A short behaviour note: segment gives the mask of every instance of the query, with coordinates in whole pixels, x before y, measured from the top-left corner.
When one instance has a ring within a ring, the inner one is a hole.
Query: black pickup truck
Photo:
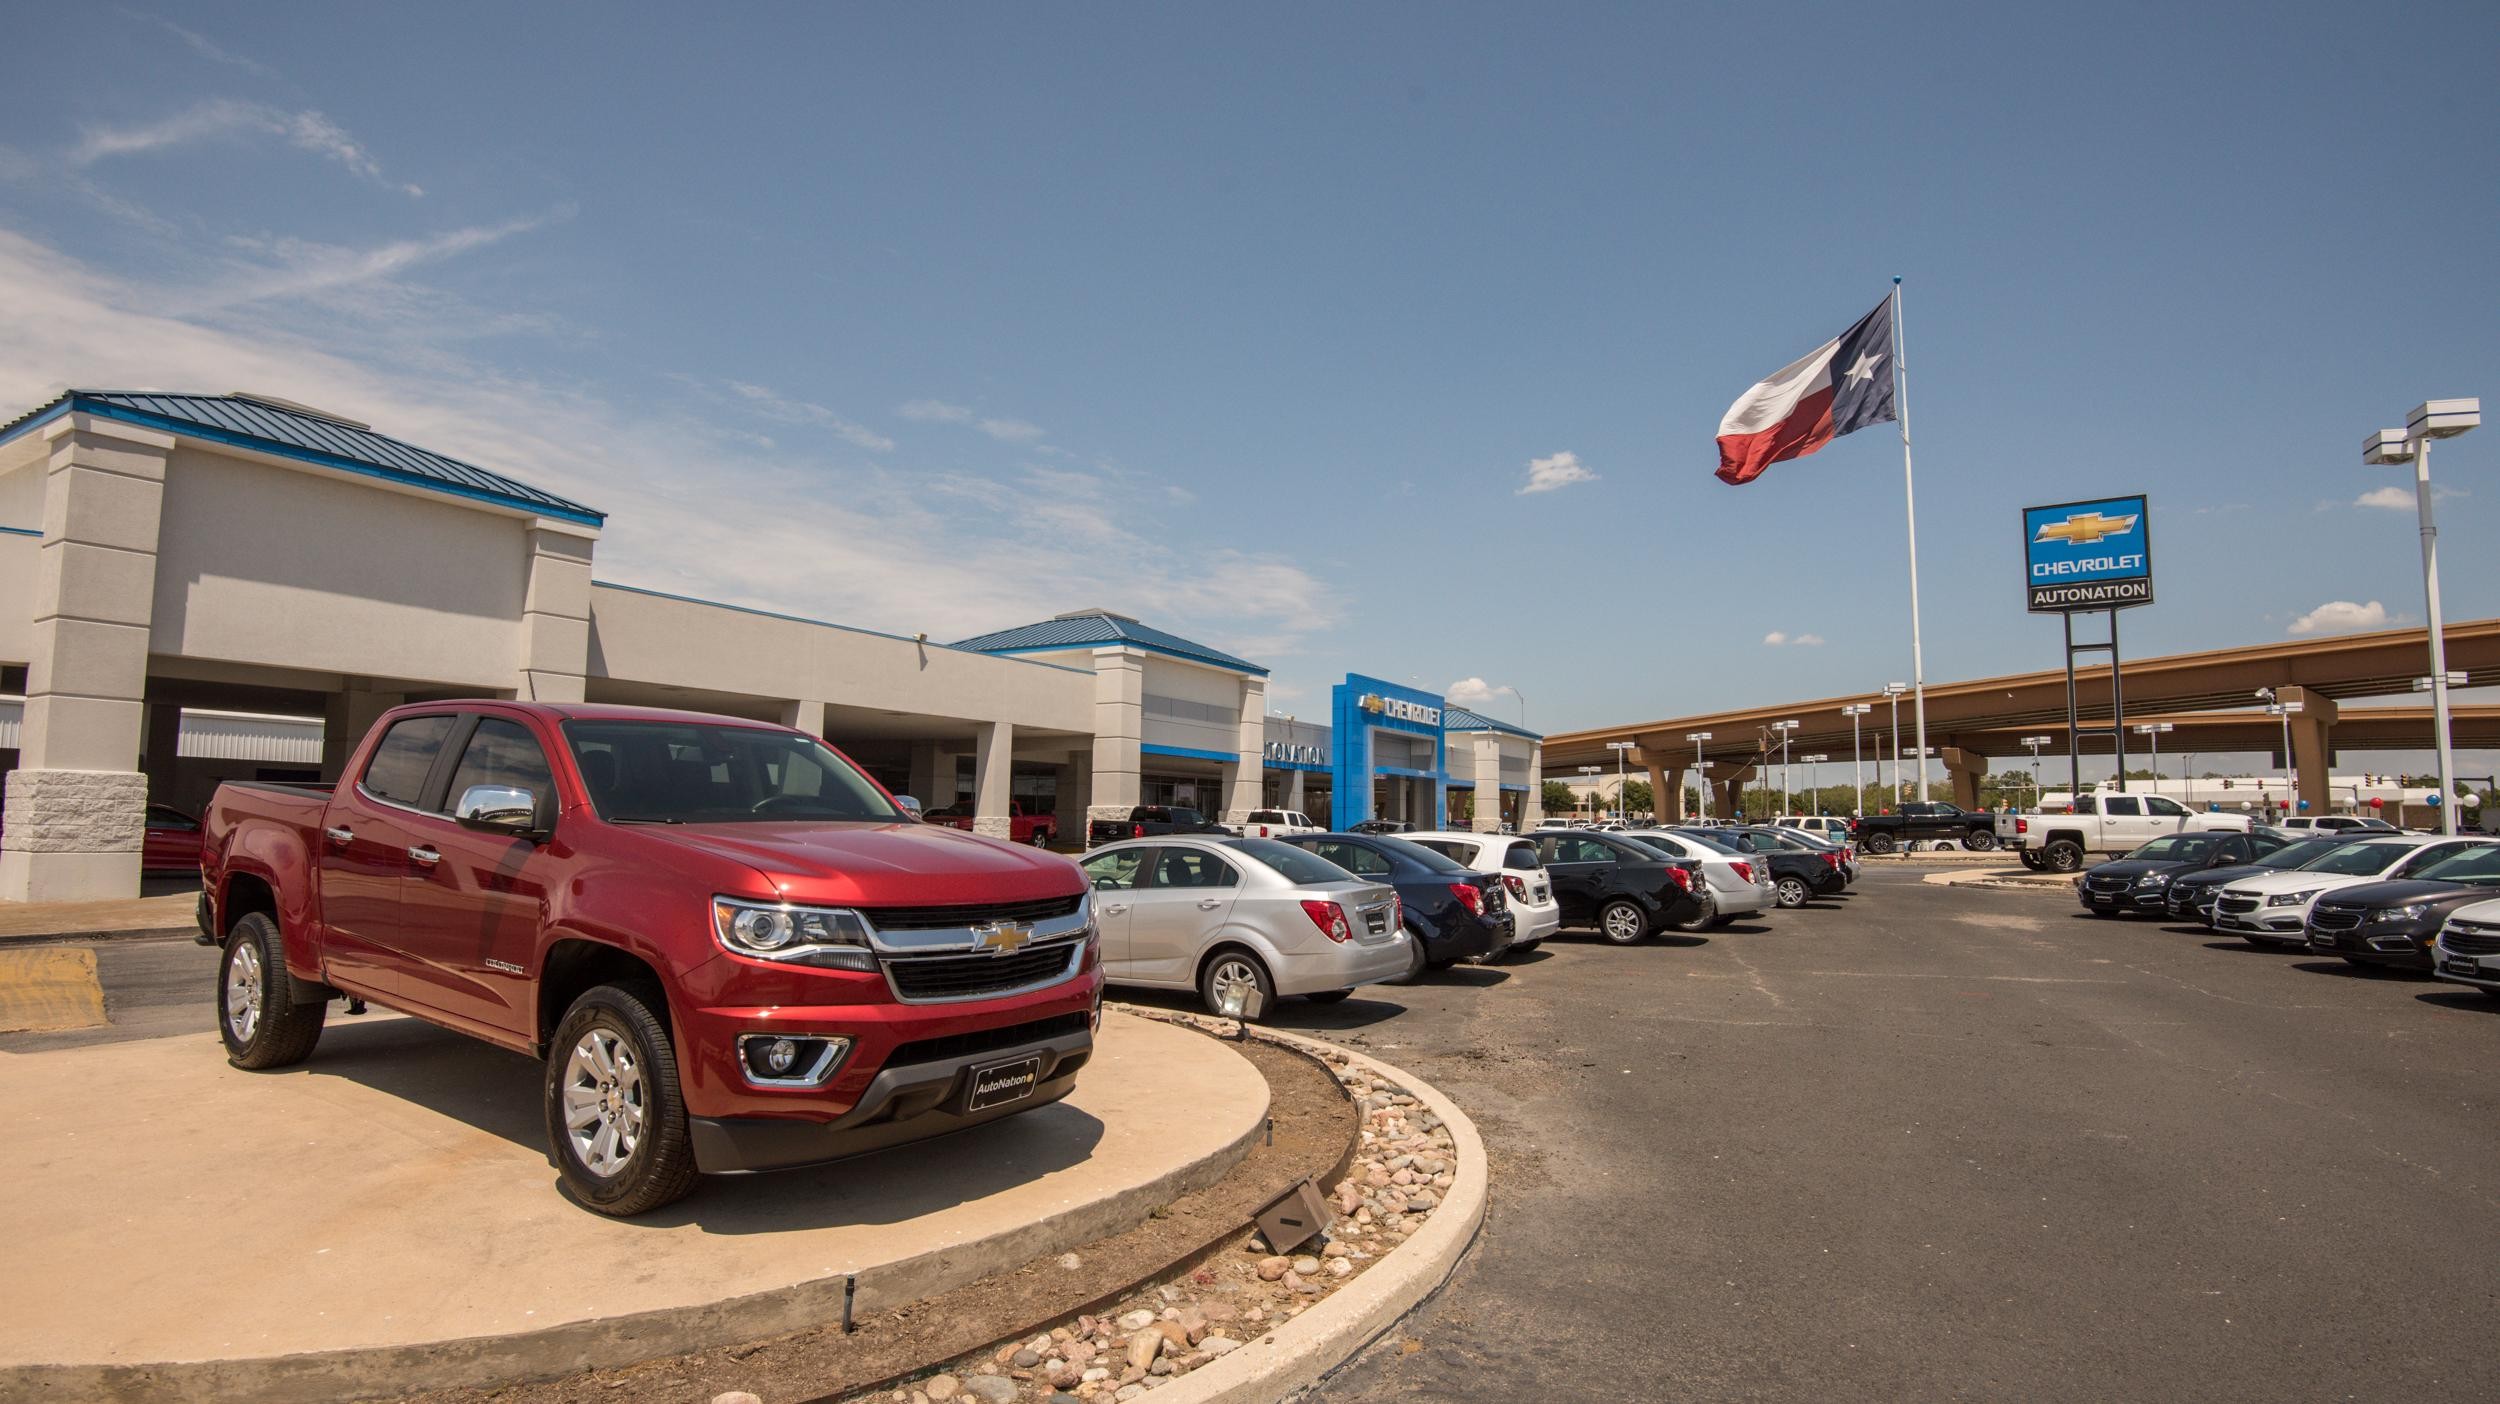
[[[1868,854],[1888,854],[1913,841],[1950,841],[1977,852],[1996,848],[1993,811],[1967,811],[1952,803],[1904,803],[1897,814],[1869,815],[1857,820],[1854,833],[1860,847]]]
[[[1181,834],[1228,834],[1232,831],[1207,819],[1198,811],[1192,808],[1164,806],[1139,806],[1132,809],[1126,819],[1097,819],[1088,823],[1088,846],[1128,839]]]

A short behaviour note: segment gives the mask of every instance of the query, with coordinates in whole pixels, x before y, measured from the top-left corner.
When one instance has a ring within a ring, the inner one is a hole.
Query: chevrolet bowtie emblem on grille
[[[1012,953],[1029,943],[1034,938],[1034,929],[1030,926],[1006,921],[989,923],[971,928],[976,939],[975,949],[1002,956]]]
[[[2096,511],[2074,514],[2059,522],[2040,524],[2034,542],[2062,541],[2077,546],[2086,546],[2098,543],[2106,537],[2124,534],[2132,530],[2140,519],[2137,515],[2105,516]]]

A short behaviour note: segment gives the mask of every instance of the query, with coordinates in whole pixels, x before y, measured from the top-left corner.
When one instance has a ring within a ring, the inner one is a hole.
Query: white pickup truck
[[[2246,814],[2194,811],[2165,796],[2100,792],[2074,796],[2070,812],[1999,812],[1995,817],[1995,835],[2000,847],[2017,853],[2026,868],[2068,873],[2081,869],[2089,855],[2112,856],[2126,853],[2157,837],[2178,832],[2248,832],[2254,825]]]
[[[1305,814],[1295,811],[1262,809],[1250,812],[1240,831],[1247,837],[1279,838],[1303,834],[1315,834],[1326,832]]]

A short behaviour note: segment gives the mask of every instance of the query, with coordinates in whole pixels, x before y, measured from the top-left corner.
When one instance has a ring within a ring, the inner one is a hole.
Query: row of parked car
[[[1241,832],[1134,833],[1097,846],[1078,860],[1094,889],[1106,977],[1112,984],[1195,991],[1211,1010],[1254,1014],[1287,995],[1334,1003],[1364,984],[1411,981],[1460,961],[1489,961],[1532,950],[1561,929],[1587,929],[1613,944],[1631,945],[1669,931],[1698,932],[1773,908],[1794,908],[1845,889],[1858,873],[1851,846],[1804,832],[1764,827],[1672,827],[1610,831],[1555,829],[1519,835],[1454,831],[1326,832],[1296,814],[1263,810]]]
[[[2303,831],[2261,827],[2248,833],[2184,833],[2151,840],[2121,860],[2093,868],[2077,882],[2079,901],[2095,915],[2143,914],[2194,920],[2258,946],[2299,948],[2339,956],[2352,964],[2420,970],[2500,996],[2500,842],[2486,837]]]

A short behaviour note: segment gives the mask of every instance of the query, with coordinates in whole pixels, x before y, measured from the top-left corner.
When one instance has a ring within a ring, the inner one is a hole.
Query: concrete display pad
[[[0,1282],[0,1398],[325,1398],[550,1374],[695,1349],[839,1318],[845,1275],[856,1275],[859,1311],[888,1308],[1117,1231],[1175,1195],[1213,1182],[1245,1153],[1268,1110],[1265,1079],[1216,1039],[1109,1013],[1095,1055],[1066,1102],[948,1138],[815,1169],[707,1180],[692,1199],[637,1221],[607,1220],[564,1199],[542,1149],[536,1063],[409,1019],[380,1014],[334,1021],[308,1064],[273,1074],[232,1070],[212,1033],[0,1058],[0,1104],[11,1108],[11,1135],[0,1139],[0,1181],[9,1185],[9,1271]]]

